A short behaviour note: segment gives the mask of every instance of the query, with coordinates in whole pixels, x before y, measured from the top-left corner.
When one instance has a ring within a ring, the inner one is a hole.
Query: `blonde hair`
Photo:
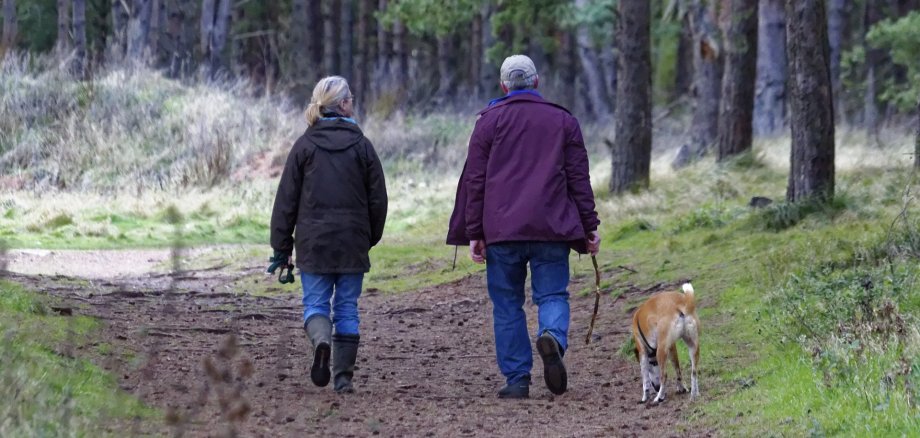
[[[317,122],[324,112],[336,111],[340,111],[341,103],[350,98],[351,94],[349,86],[345,78],[338,76],[330,76],[322,79],[317,83],[313,91],[311,100],[306,111],[306,118],[308,125],[312,126]]]

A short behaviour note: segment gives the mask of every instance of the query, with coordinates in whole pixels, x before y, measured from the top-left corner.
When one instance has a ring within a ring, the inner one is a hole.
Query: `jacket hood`
[[[333,120],[320,120],[316,123],[308,128],[306,132],[307,136],[313,144],[320,148],[331,151],[338,151],[345,150],[361,142],[364,137],[363,133],[359,127],[355,124],[341,119]]]

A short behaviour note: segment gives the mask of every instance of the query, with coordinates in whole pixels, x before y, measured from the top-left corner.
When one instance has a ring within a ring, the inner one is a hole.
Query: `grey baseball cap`
[[[512,72],[519,71],[522,73],[523,78],[529,78],[538,74],[533,61],[527,55],[513,55],[506,58],[503,63],[500,70],[500,78],[503,82],[512,80]]]

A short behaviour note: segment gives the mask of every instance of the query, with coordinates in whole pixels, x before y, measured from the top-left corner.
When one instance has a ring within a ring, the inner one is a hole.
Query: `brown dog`
[[[664,402],[666,381],[665,366],[667,359],[671,358],[677,375],[678,393],[683,393],[687,391],[683,384],[676,346],[677,339],[683,339],[689,350],[691,365],[691,401],[699,396],[697,376],[697,368],[699,357],[699,343],[700,325],[696,314],[694,290],[690,282],[682,285],[682,292],[664,292],[654,295],[639,307],[633,316],[632,329],[636,347],[636,354],[640,364],[643,390],[641,404],[647,401],[649,390],[653,388],[658,393],[652,403]]]

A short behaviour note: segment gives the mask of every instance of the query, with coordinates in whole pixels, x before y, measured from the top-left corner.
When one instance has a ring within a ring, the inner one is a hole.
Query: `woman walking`
[[[335,392],[353,392],[352,379],[360,337],[357,301],[361,293],[364,274],[370,269],[368,252],[382,237],[387,211],[387,196],[383,171],[375,150],[353,119],[354,98],[345,79],[337,75],[321,79],[316,85],[306,114],[308,129],[295,143],[288,156],[275,199],[271,222],[271,245],[275,252],[275,260],[284,260],[291,266],[291,253],[296,247],[296,265],[299,269],[303,288],[304,328],[313,346],[312,381],[318,386],[326,386],[330,379],[330,358]]]

